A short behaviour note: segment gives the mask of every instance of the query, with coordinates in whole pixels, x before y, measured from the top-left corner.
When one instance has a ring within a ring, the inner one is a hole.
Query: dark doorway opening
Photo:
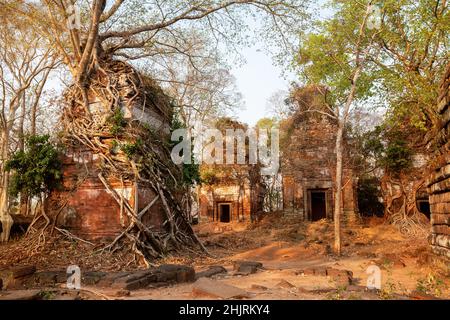
[[[418,204],[418,208],[420,212],[424,214],[429,220],[431,217],[431,215],[430,204],[428,200],[419,200],[417,204]]]
[[[311,219],[312,221],[316,221],[327,218],[326,217],[326,193],[323,191],[311,191]]]
[[[231,220],[231,205],[229,204],[219,204],[219,221],[225,223],[229,223]]]

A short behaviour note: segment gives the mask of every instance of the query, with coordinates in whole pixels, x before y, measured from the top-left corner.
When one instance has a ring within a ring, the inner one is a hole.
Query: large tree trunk
[[[13,221],[9,213],[9,198],[8,194],[9,184],[9,174],[5,170],[5,164],[8,157],[9,133],[7,128],[5,128],[2,134],[1,139],[1,153],[2,165],[0,169],[1,171],[1,177],[0,200],[0,222],[2,226],[2,232],[0,235],[0,242],[7,242],[9,238],[10,232],[11,226],[12,228]]]
[[[342,205],[342,183],[343,161],[343,126],[341,121],[339,121],[339,125],[337,133],[336,142],[336,187],[335,196],[334,213],[335,235],[335,239],[334,248],[337,255],[341,255],[341,227]]]

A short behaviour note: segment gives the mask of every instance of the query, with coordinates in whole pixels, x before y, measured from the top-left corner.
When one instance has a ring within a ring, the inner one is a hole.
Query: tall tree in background
[[[335,211],[336,236],[335,251],[340,252],[340,189],[341,137],[345,130],[345,126],[353,109],[373,103],[375,98],[383,103],[388,112],[390,121],[401,121],[403,129],[409,125],[424,129],[437,127],[438,122],[435,111],[435,103],[438,92],[438,84],[448,60],[448,38],[449,30],[447,1],[435,0],[370,1],[356,2],[336,0],[329,2],[334,12],[334,16],[323,22],[318,22],[314,31],[308,34],[296,60],[302,80],[308,83],[324,84],[328,91],[324,93],[329,104],[329,115],[339,121],[339,129],[337,133],[336,150],[337,157]]]
[[[214,75],[201,81],[195,73],[201,70],[204,59],[195,48],[197,44],[193,35],[200,33],[199,39],[205,39],[209,49],[213,52],[223,45],[236,49],[245,38],[243,32],[247,18],[256,13],[264,13],[270,24],[278,26],[277,31],[295,29],[304,15],[304,1],[292,0],[277,1],[269,0],[212,0],[200,1],[162,0],[136,1],[118,0],[114,1],[98,0],[79,2],[69,1],[16,1],[0,2],[1,10],[11,15],[17,14],[28,22],[39,33],[50,42],[61,58],[73,77],[73,85],[66,91],[65,98],[67,107],[64,114],[68,139],[79,142],[108,160],[98,177],[108,190],[112,189],[102,174],[107,173],[119,178],[133,176],[137,187],[138,181],[149,185],[156,193],[164,206],[167,222],[164,234],[157,234],[143,225],[135,203],[134,210],[125,205],[126,214],[130,217],[130,225],[108,248],[114,247],[121,238],[131,239],[132,251],[147,259],[162,255],[172,248],[180,248],[180,244],[199,242],[188,225],[184,224],[185,208],[177,202],[166,180],[174,177],[171,170],[178,173],[167,158],[167,152],[154,152],[165,145],[161,142],[156,145],[158,139],[144,139],[146,144],[134,145],[147,159],[158,158],[157,163],[135,163],[132,156],[125,162],[117,160],[98,138],[108,131],[101,119],[92,116],[89,106],[93,101],[101,101],[111,115],[120,114],[122,108],[126,108],[140,99],[156,108],[169,109],[169,105],[162,100],[147,98],[149,87],[155,87],[152,75],[164,74],[166,78],[157,80],[171,80],[171,72],[175,71],[172,57],[179,56],[194,68],[184,73],[199,87],[203,84],[210,85],[207,98],[201,97],[205,102],[216,98],[211,80],[223,82],[213,85],[227,87],[226,78],[221,79]],[[135,131],[129,130],[120,137],[126,144],[139,138],[137,126]],[[145,62],[153,67],[150,77],[143,77],[141,66]],[[185,99],[179,103],[185,105],[198,102]],[[126,202],[116,195],[118,204]],[[123,86],[128,86],[127,92],[132,94],[124,94]],[[133,60],[133,64],[121,62]],[[78,15],[77,4],[82,14]]]
[[[299,18],[303,18],[305,1],[242,0],[224,1],[211,0],[205,1],[142,1],[138,3],[133,1],[119,0],[112,2],[104,0],[94,0],[91,5],[85,2],[78,4],[76,1],[43,1],[43,4],[38,4],[33,1],[9,1],[0,5],[5,12],[20,14],[28,19],[33,26],[53,43],[81,89],[89,88],[89,76],[105,57],[120,57],[130,60],[149,58],[154,61],[173,55],[186,55],[193,63],[198,58],[189,51],[191,43],[188,35],[193,28],[199,30],[211,40],[213,46],[219,42],[235,45],[242,40],[242,29],[245,28],[244,19],[256,11],[264,12],[278,27],[294,28]],[[77,5],[81,6],[82,15],[79,22],[77,15]]]
[[[378,54],[369,58],[376,66],[376,70],[380,92],[386,100],[393,121],[409,122],[413,126],[423,130],[423,132],[436,126],[438,122],[435,103],[438,96],[438,87],[449,59],[448,51],[450,28],[450,15],[448,1],[444,0],[403,0],[399,1],[377,1],[379,10],[382,17],[378,35],[375,40],[379,48]]]
[[[377,31],[368,29],[368,21],[372,12],[373,1],[365,1],[354,5],[353,12],[346,11],[345,7],[349,5],[336,0],[336,5],[339,12],[333,18],[318,25],[318,30],[308,35],[299,53],[297,61],[301,69],[301,76],[306,83],[323,85],[323,93],[327,106],[325,115],[335,119],[337,123],[336,144],[335,194],[334,201],[335,242],[334,247],[336,254],[341,255],[341,230],[343,174],[344,135],[351,111],[355,103],[368,89],[370,85],[370,80],[364,72],[367,65],[369,54],[373,47],[373,39]],[[324,112],[317,110],[308,110],[312,112]],[[343,24],[341,19],[345,19],[347,23]]]
[[[9,183],[9,173],[5,171],[5,164],[10,159],[10,155],[16,150],[24,150],[24,138],[27,133],[36,134],[36,119],[43,89],[49,77],[51,71],[57,63],[56,58],[51,49],[42,45],[45,40],[37,35],[31,27],[18,17],[11,16],[2,11],[0,15],[0,41],[2,45],[0,49],[0,132],[0,221],[2,225],[2,232],[0,241],[7,241],[12,223],[12,219],[9,213],[10,200],[8,195]],[[25,120],[28,114],[30,115],[28,124]],[[26,194],[21,197],[27,199]]]
[[[160,83],[168,95],[172,98],[176,113],[185,126],[190,130],[208,120],[214,120],[229,113],[233,113],[241,106],[241,96],[236,87],[234,78],[231,74],[226,62],[221,53],[209,47],[207,39],[198,32],[192,29],[192,34],[189,38],[190,43],[187,55],[173,56],[164,60],[164,68],[159,68],[152,65],[143,67]],[[191,56],[196,56],[195,60],[191,60]]]

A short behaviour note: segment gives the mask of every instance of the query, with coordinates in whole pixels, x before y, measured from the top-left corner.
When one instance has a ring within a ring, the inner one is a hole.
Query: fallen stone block
[[[67,280],[67,275],[65,271],[46,271],[44,272],[39,272],[34,275],[33,280],[32,278],[33,283],[29,283],[32,285],[47,286],[53,286],[60,283],[65,283]]]
[[[120,278],[123,277],[127,276],[131,274],[131,272],[119,272],[115,273],[109,273],[104,276],[97,284],[98,287],[106,288],[107,287],[111,287],[114,282]]]
[[[350,277],[353,277],[353,272],[349,270],[343,270],[331,268],[327,268],[326,271],[326,275],[331,277],[338,276],[346,275]]]
[[[326,270],[327,276],[328,276],[334,281],[335,281],[338,286],[347,286],[352,284],[353,280],[353,272],[348,270],[342,270],[331,268],[327,268]]]
[[[224,299],[236,299],[249,298],[249,293],[242,289],[213,280],[206,278],[201,278],[194,283],[192,292],[194,296],[208,296],[213,298]]]
[[[157,276],[154,270],[147,270],[143,271],[128,274],[128,275],[117,278],[110,287],[125,290],[136,290],[144,288],[153,283],[157,281]]]
[[[263,267],[263,264],[259,262],[247,261],[235,261],[233,264],[233,270],[238,274],[247,275],[256,273],[257,271]]]
[[[29,266],[17,266],[10,269],[14,278],[19,278],[31,275],[35,273],[36,271],[36,267],[33,265]]]
[[[155,282],[164,283],[168,281],[168,277],[166,273],[158,272],[155,273],[156,278]],[[174,275],[174,281],[176,278],[176,273],[172,273],[170,274]]]
[[[295,285],[291,284],[291,283],[285,280],[283,280],[279,282],[276,286],[278,288],[290,289],[295,288]]]
[[[332,277],[332,279],[336,284],[337,286],[342,287],[347,287],[347,286],[352,284],[353,279],[346,274],[342,273],[344,274],[342,274]]]
[[[348,286],[347,286],[346,290],[352,292],[361,292],[370,291],[366,288],[368,287],[357,285],[350,285]]]
[[[142,289],[147,287],[151,284],[155,282],[156,282],[156,276],[154,275],[150,275],[150,276],[139,279],[134,281],[128,282],[118,282],[113,284],[113,288],[120,288],[123,290],[127,290],[132,291]]]
[[[40,300],[41,298],[40,294],[40,290],[15,290],[13,291],[9,291],[4,294],[0,295],[0,300]]]
[[[95,285],[99,283],[107,274],[108,273],[102,272],[85,272],[87,273],[82,273],[82,284],[87,285]]]
[[[25,278],[32,275],[36,272],[36,266],[16,266],[10,268],[1,270],[0,273],[1,289],[9,289],[18,287]]]
[[[208,278],[216,275],[221,274],[227,273],[227,270],[222,266],[212,266],[207,269],[207,270],[200,272],[196,274],[196,279],[198,279],[204,277]]]
[[[174,280],[179,283],[191,282],[195,281],[195,270],[191,267],[183,265],[174,265],[166,264],[168,265],[163,265],[159,266],[157,270],[167,275],[175,274],[176,272],[176,277]]]
[[[254,283],[251,287],[251,289],[257,290],[264,291],[268,290],[268,288],[264,286],[255,284]]]

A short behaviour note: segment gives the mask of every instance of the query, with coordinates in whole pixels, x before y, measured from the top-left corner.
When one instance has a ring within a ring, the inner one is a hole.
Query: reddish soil
[[[192,265],[198,271],[202,271],[213,265],[223,266],[228,270],[227,274],[213,276],[214,280],[245,290],[249,295],[249,299],[381,299],[426,298],[430,296],[446,299],[450,299],[450,274],[448,262],[436,257],[431,253],[426,238],[410,238],[403,235],[390,225],[385,225],[382,220],[372,219],[344,228],[343,233],[343,255],[337,258],[332,252],[333,234],[333,223],[324,220],[314,223],[305,223],[294,217],[277,214],[267,217],[255,225],[205,223],[195,227],[200,238],[206,245],[213,257],[197,256],[192,253],[167,257],[157,263],[171,263]],[[37,253],[27,259],[12,252],[20,246],[20,241],[0,246],[0,265],[29,262],[37,264],[39,270],[53,269],[74,263],[79,264],[82,270],[94,270],[115,271],[123,269],[128,256],[119,254],[97,254],[90,245],[60,239],[46,246],[46,250]],[[198,297],[193,295],[194,282],[155,289],[145,289],[134,291],[128,296],[119,299],[193,299]],[[335,282],[332,277],[323,275],[303,275],[300,271],[308,269],[322,269],[328,267],[353,272],[353,285],[343,285]],[[375,264],[381,268],[382,276],[382,290],[376,293],[364,291],[368,275],[366,274],[367,266]],[[233,262],[238,260],[257,261],[263,263],[263,269],[254,274],[246,275],[233,274]],[[100,289],[87,286],[87,290],[98,292],[102,298],[117,299],[116,290]],[[131,264],[127,269],[137,269]]]

